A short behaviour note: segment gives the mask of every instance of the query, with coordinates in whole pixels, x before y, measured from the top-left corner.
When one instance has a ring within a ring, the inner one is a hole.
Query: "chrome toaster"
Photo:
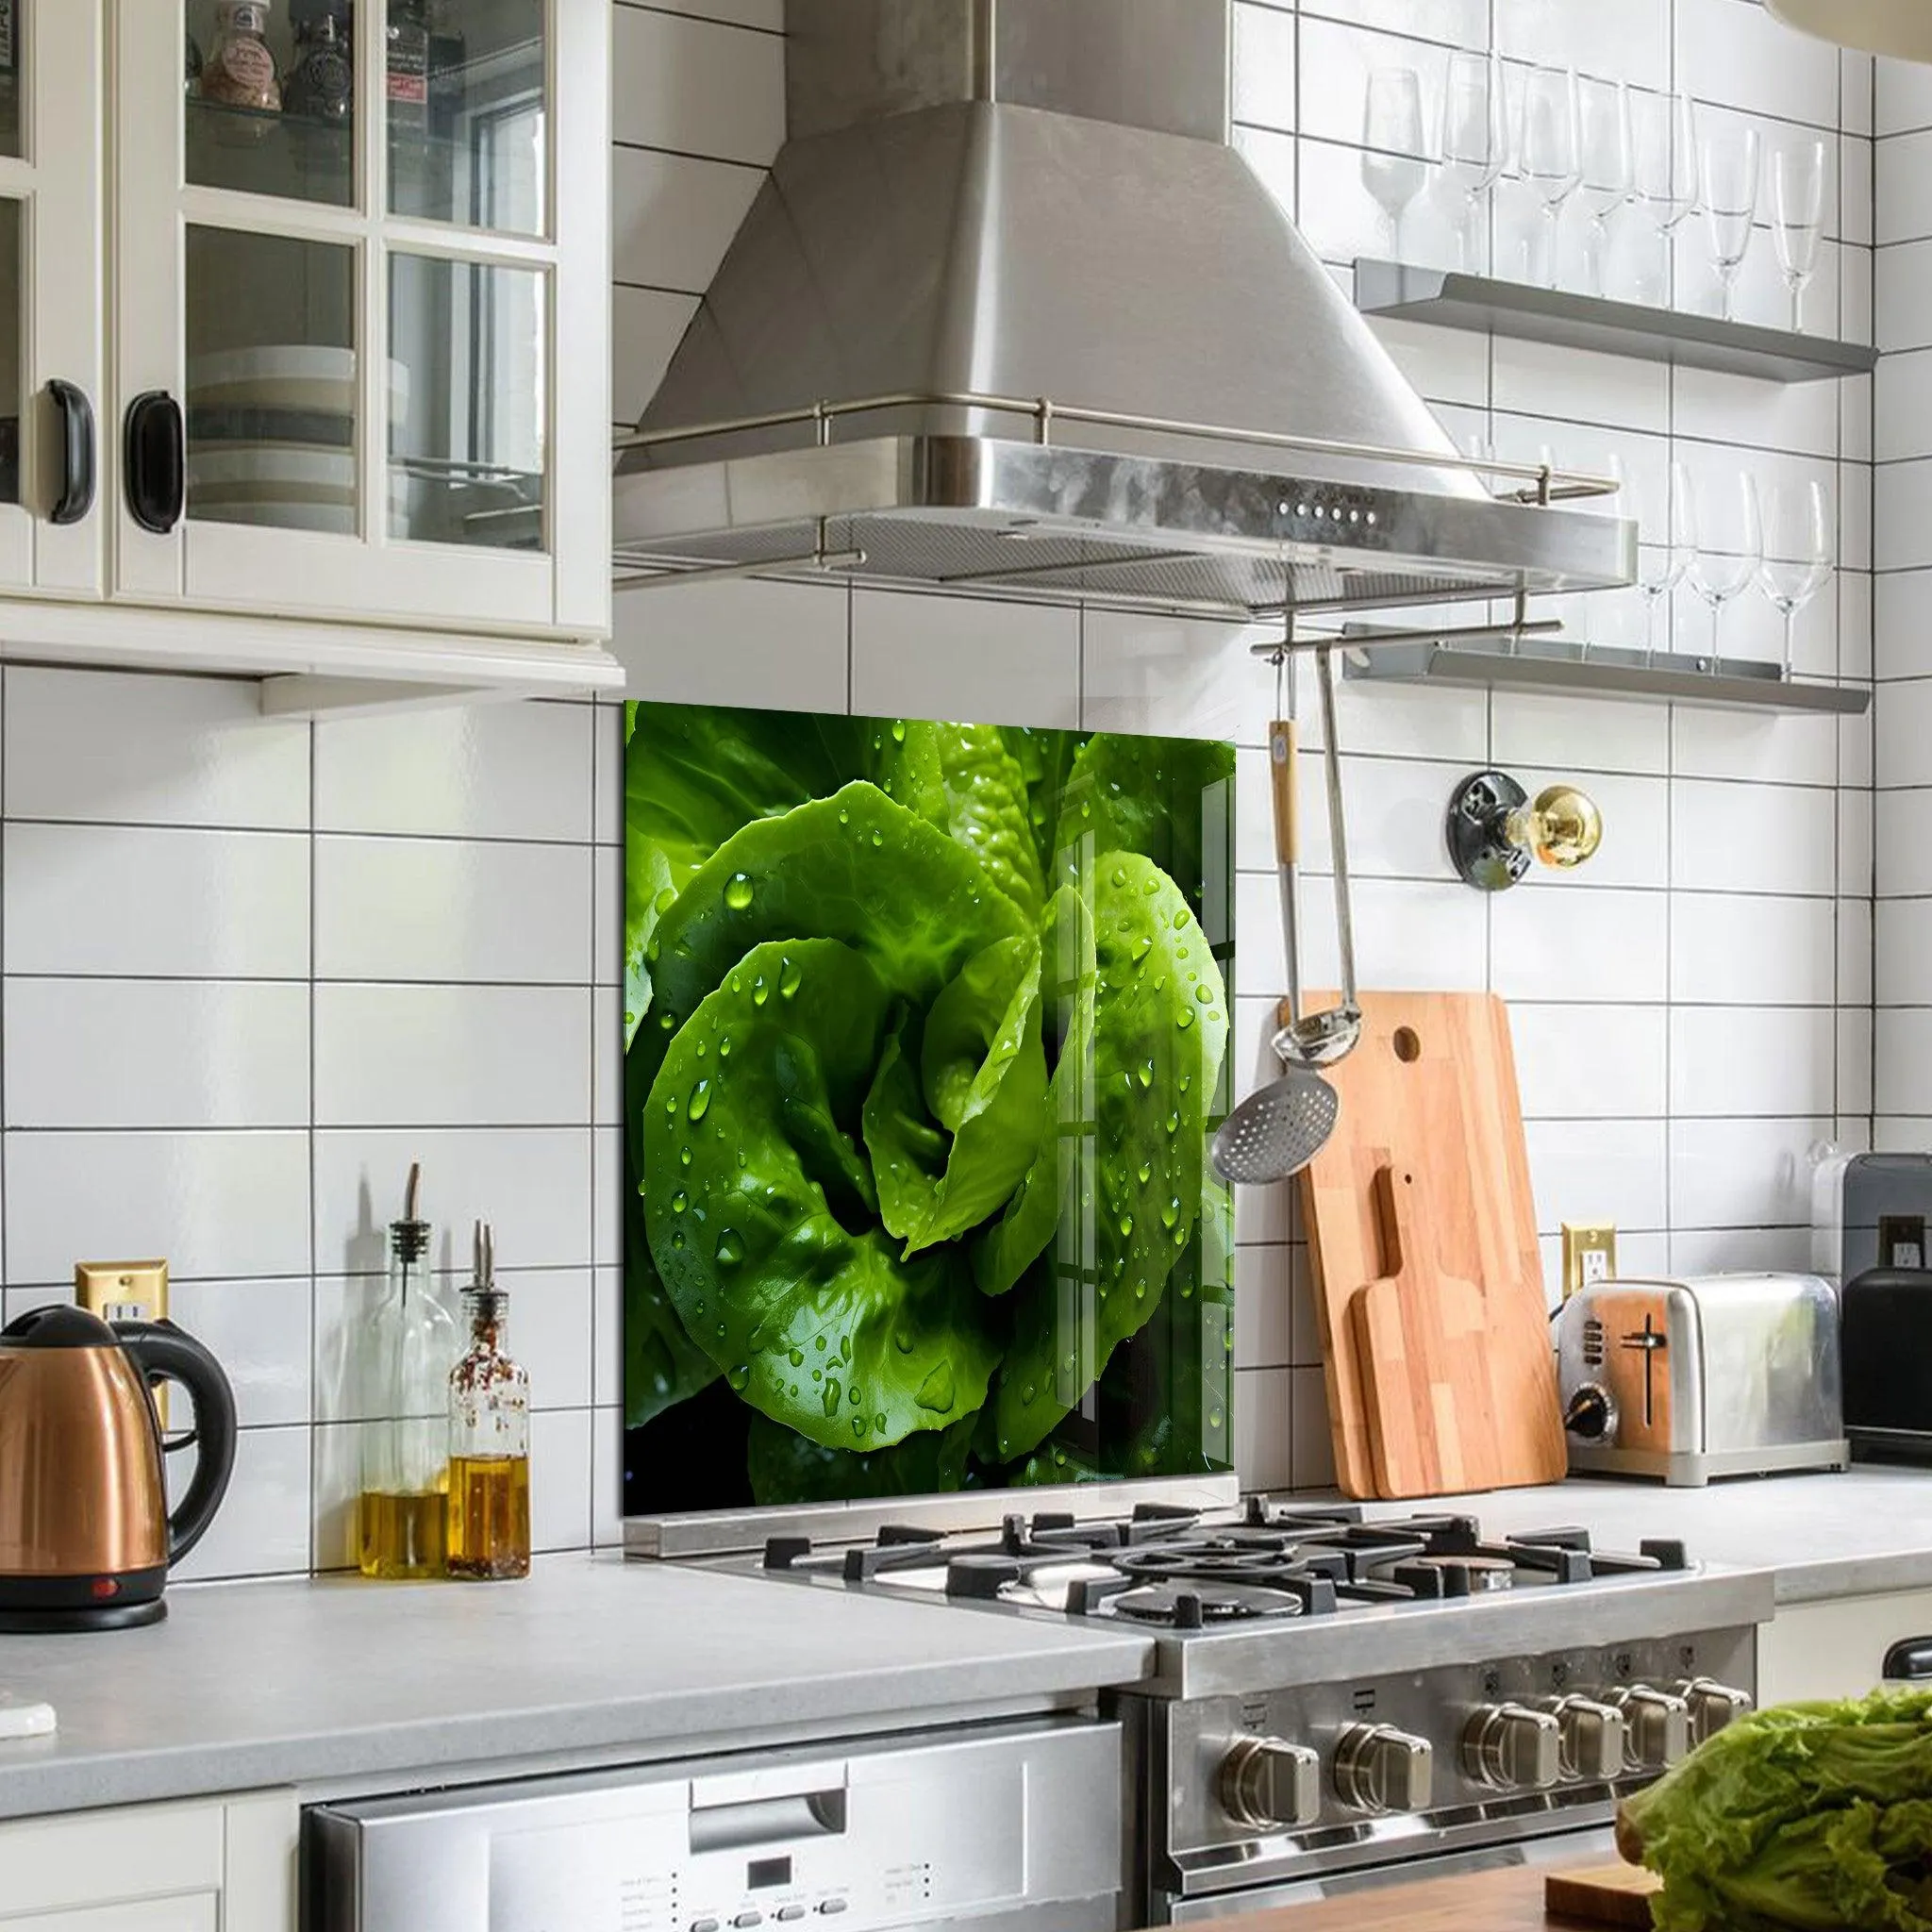
[[[1850,1456],[1844,1434],[1838,1304],[1830,1285],[1815,1274],[1757,1274],[1678,1279],[1603,1281],[1579,1289],[1557,1317],[1557,1349],[1572,1473],[1628,1474],[1690,1487],[1726,1476],[1845,1467]]]

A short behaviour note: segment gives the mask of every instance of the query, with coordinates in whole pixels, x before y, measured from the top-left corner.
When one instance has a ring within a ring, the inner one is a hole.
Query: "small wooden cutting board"
[[[1662,1887],[1657,1875],[1642,1868],[1620,1863],[1576,1871],[1549,1873],[1545,1877],[1544,1895],[1547,1911],[1591,1924],[1635,1928],[1635,1932],[1647,1932],[1653,1923],[1650,1901]]]
[[[1383,1496],[1408,1497],[1456,1493],[1495,1487],[1500,1472],[1486,1347],[1489,1313],[1478,1285],[1444,1272],[1436,1258],[1436,1230],[1426,1176],[1407,1162],[1379,1167],[1374,1180],[1384,1274],[1360,1289],[1350,1306],[1376,1488]]]

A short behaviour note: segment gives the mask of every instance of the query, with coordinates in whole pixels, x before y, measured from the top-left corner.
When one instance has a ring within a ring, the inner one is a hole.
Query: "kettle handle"
[[[233,1471],[237,1438],[237,1417],[232,1389],[217,1359],[205,1346],[169,1321],[153,1324],[123,1322],[113,1324],[116,1335],[148,1384],[167,1380],[179,1383],[189,1393],[197,1462],[186,1494],[168,1519],[170,1567],[180,1560],[205,1534],[224,1498]]]

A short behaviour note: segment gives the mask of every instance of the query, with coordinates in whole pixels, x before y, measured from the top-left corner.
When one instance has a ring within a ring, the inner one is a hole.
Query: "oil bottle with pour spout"
[[[489,1580],[521,1577],[528,1574],[531,1553],[529,1481],[529,1376],[507,1353],[508,1296],[495,1282],[493,1236],[488,1223],[476,1223],[475,1276],[463,1298],[471,1331],[468,1350],[450,1375],[448,1410],[450,1471],[448,1573],[454,1579]]]

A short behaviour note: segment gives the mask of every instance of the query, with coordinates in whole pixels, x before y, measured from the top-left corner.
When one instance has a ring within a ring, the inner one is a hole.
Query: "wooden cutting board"
[[[1499,1477],[1492,1401],[1485,1357],[1488,1324],[1484,1293],[1474,1282],[1444,1274],[1435,1258],[1435,1224],[1425,1174],[1406,1166],[1384,1166],[1374,1175],[1374,1193],[1380,1231],[1381,1275],[1357,1291],[1349,1309],[1361,1371],[1363,1401],[1376,1489],[1384,1496],[1423,1496],[1492,1488]]]
[[[1474,1283],[1482,1291],[1497,1486],[1525,1486],[1563,1480],[1568,1463],[1549,1336],[1527,1158],[1507,1009],[1489,994],[1374,992],[1361,995],[1364,1033],[1352,1055],[1325,1071],[1342,1103],[1336,1132],[1301,1178],[1318,1330],[1324,1350],[1338,1483],[1350,1496],[1378,1496],[1359,1346],[1349,1305],[1361,1289],[1383,1274],[1374,1175],[1392,1164],[1424,1177],[1434,1230],[1433,1259],[1442,1274]],[[1318,1008],[1334,996],[1315,992],[1307,1005]]]
[[[1644,1869],[1624,1864],[1611,1864],[1584,1870],[1545,1874],[1545,1907],[1550,1913],[1592,1924],[1634,1928],[1634,1932],[1647,1932],[1653,1923],[1650,1901],[1662,1889],[1658,1876]]]

